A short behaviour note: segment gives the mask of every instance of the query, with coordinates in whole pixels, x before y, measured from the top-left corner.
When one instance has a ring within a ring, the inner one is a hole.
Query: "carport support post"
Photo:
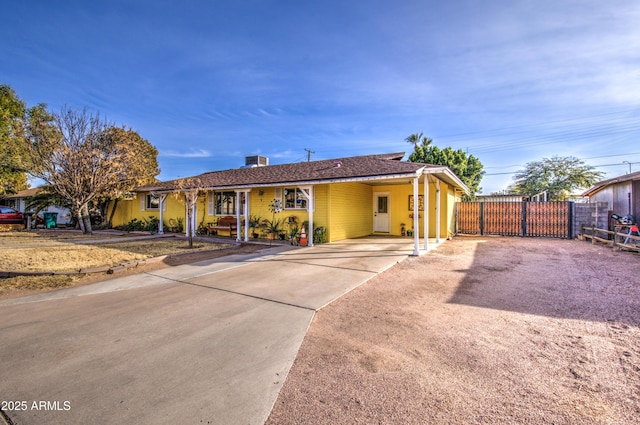
[[[414,238],[414,250],[412,255],[416,256],[420,256],[419,247],[419,197],[419,177],[413,178],[413,216]]]
[[[429,183],[428,174],[425,174],[424,179],[424,185],[423,189],[424,195],[424,249],[426,252],[428,249],[429,225]]]
[[[440,211],[440,205],[441,201],[440,197],[441,195],[440,184],[440,180],[436,179],[436,243],[440,243],[440,221],[441,223],[440,216],[441,216]]]
[[[245,191],[245,206],[244,210],[245,216],[245,234],[244,241],[247,242],[249,241],[249,225],[250,205],[249,194],[250,190],[246,190],[248,191]]]

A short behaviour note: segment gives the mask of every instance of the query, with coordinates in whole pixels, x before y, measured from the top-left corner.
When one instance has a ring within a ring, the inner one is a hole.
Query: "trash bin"
[[[57,214],[59,213],[53,212],[43,212],[43,216],[44,224],[45,228],[48,229],[57,227]]]

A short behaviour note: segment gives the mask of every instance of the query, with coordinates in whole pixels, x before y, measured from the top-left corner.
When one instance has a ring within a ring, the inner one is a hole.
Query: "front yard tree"
[[[27,111],[26,104],[19,98],[11,87],[6,85],[0,85],[0,195],[15,193],[28,187],[27,182],[27,176],[23,169],[24,150],[22,150],[21,137],[24,122],[27,116]]]
[[[131,177],[131,161],[135,161],[136,154],[140,153],[138,149],[130,149],[127,142],[129,138],[119,137],[120,132],[114,130],[112,125],[95,114],[88,113],[86,109],[79,111],[66,107],[54,115],[51,127],[46,116],[34,117],[29,124],[25,146],[30,164],[30,174],[43,180],[49,185],[51,190],[72,205],[81,229],[85,233],[92,233],[91,223],[89,219],[89,204],[116,195],[123,189],[123,180],[134,184],[137,180]],[[154,148],[146,151],[155,152]],[[140,146],[146,146],[141,141]]]
[[[515,182],[510,188],[511,193],[534,195],[546,192],[550,201],[562,201],[575,190],[586,189],[603,178],[604,174],[595,170],[592,166],[587,165],[580,159],[573,157],[553,157],[527,163],[524,170],[518,171],[514,177]]]
[[[186,230],[188,237],[189,248],[192,249],[194,237],[197,230],[194,225],[194,215],[197,202],[199,197],[205,194],[205,192],[200,181],[197,177],[190,177],[174,181],[174,195],[178,201],[185,204],[186,210]]]
[[[477,157],[469,155],[461,149],[455,150],[450,147],[442,149],[432,145],[432,139],[424,136],[420,133],[409,136],[406,141],[411,143],[415,141],[414,151],[409,157],[409,161],[428,164],[441,165],[449,167],[452,171],[470,190],[470,194],[467,198],[466,194],[464,199],[474,199],[477,193],[481,191],[480,186],[481,179],[485,173],[483,165]],[[419,140],[420,144],[415,139]]]
[[[110,228],[119,201],[128,193],[137,187],[154,182],[160,171],[157,160],[158,151],[153,145],[133,130],[113,126],[108,128],[100,134],[100,144],[112,151],[122,156],[121,162],[126,165],[118,172],[118,178],[114,179],[110,189],[101,195],[99,201],[103,218],[108,222],[106,223]],[[113,202],[110,215],[107,220],[108,205]]]

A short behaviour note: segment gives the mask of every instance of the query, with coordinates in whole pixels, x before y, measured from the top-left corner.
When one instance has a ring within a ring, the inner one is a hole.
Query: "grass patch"
[[[195,253],[207,250],[221,249],[229,245],[203,242],[195,242],[193,249],[188,248],[188,240],[175,238],[151,239],[116,242],[121,236],[117,234],[109,235],[98,234],[86,235],[75,232],[7,232],[0,234],[0,270],[18,272],[73,272],[84,268],[106,266],[116,266],[123,263],[173,254]],[[22,276],[0,280],[0,295],[16,291],[28,291],[60,288],[74,285],[87,275]]]
[[[77,271],[82,268],[102,266],[114,266],[126,262],[156,257],[164,255],[221,248],[225,246],[220,244],[196,244],[193,249],[189,249],[187,240],[165,239],[163,240],[149,240],[132,242],[114,243],[103,245],[92,245],[67,242],[59,242],[55,244],[46,244],[36,247],[30,245],[25,247],[15,246],[10,249],[1,249],[0,264],[0,270],[12,271],[49,272]]]

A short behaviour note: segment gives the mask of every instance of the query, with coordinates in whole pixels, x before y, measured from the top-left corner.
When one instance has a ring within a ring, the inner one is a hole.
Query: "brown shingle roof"
[[[181,190],[196,187],[210,189],[216,189],[271,185],[279,185],[291,183],[316,183],[355,179],[395,177],[407,177],[413,175],[422,168],[444,168],[420,163],[403,162],[404,151],[398,153],[358,156],[324,160],[257,167],[251,168],[240,168],[209,172],[193,177],[194,183],[183,186]],[[139,187],[138,191],[154,191],[172,190],[177,187],[177,182],[184,179],[180,179]]]
[[[601,190],[607,186],[613,184],[636,180],[640,180],[640,172],[634,172],[627,174],[623,175],[613,178],[595,183],[592,187],[583,193],[582,196],[588,196],[592,195]]]

